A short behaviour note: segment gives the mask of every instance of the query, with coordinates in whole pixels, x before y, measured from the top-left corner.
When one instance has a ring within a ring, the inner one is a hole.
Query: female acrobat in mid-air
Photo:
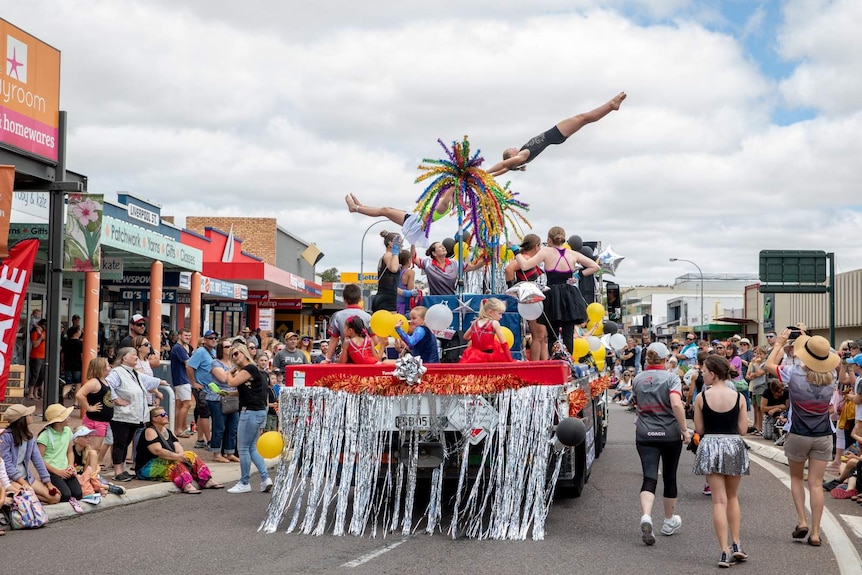
[[[421,217],[401,209],[389,207],[376,207],[363,205],[353,194],[346,194],[345,199],[350,211],[373,217],[386,217],[394,223],[402,227],[402,235],[410,244],[421,247],[427,247],[431,244],[426,234]],[[454,190],[450,189],[443,193],[432,217],[435,221],[448,213],[452,206]]]
[[[507,148],[503,153],[503,160],[491,167],[488,171],[492,176],[497,177],[509,171],[516,170],[525,171],[525,165],[535,159],[547,146],[561,144],[570,136],[587,124],[596,122],[611,112],[619,109],[622,102],[626,97],[625,92],[621,92],[613,98],[594,110],[576,115],[563,120],[547,131],[531,139],[519,149],[515,148]]]

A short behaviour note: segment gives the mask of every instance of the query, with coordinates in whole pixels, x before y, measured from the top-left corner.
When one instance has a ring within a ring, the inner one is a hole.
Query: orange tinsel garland
[[[334,375],[323,377],[315,385],[329,388],[335,391],[345,391],[351,393],[366,393],[387,396],[395,396],[430,393],[441,395],[472,395],[497,393],[507,389],[516,389],[530,384],[511,374],[489,375],[481,375],[425,374],[420,382],[412,386],[394,376],[354,376]]]
[[[602,394],[610,385],[610,375],[606,375],[595,379],[590,382],[591,397],[595,398]]]
[[[568,393],[569,413],[569,417],[576,417],[587,404],[588,400],[586,392],[583,388],[578,388]]]

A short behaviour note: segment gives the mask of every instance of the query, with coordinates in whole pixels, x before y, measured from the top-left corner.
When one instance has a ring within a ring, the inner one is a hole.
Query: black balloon
[[[588,246],[582,246],[578,251],[587,257],[591,259],[593,259],[594,255],[593,249]]]
[[[603,322],[603,331],[605,334],[612,335],[618,332],[618,323],[611,321],[607,320]]]
[[[575,447],[583,443],[586,438],[586,427],[581,419],[574,417],[569,417],[561,420],[558,425],[556,435],[558,440],[564,445],[571,447]]]
[[[447,252],[447,257],[452,257],[454,254],[454,247],[456,243],[455,239],[451,238],[446,238],[440,243],[446,248]]]
[[[580,251],[583,246],[583,241],[581,237],[577,235],[573,235],[568,238],[568,244],[571,250],[576,251]]]

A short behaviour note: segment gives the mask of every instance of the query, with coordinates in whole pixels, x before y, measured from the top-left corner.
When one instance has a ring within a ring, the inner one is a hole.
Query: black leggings
[[[68,502],[70,498],[81,499],[82,497],[82,488],[76,476],[68,478],[64,478],[49,472],[50,480],[53,485],[61,492],[61,502]]]
[[[132,443],[136,429],[141,426],[137,424],[115,421],[111,420],[110,424],[114,439],[111,453],[113,465],[117,465],[124,464],[129,445]],[[133,454],[133,459],[136,455],[137,454]]]
[[[677,470],[682,448],[682,440],[676,441],[636,442],[637,450],[641,460],[644,479],[640,491],[648,491],[655,494],[657,486],[659,459],[662,463],[663,483],[663,497],[668,498],[676,498],[678,493],[677,482]]]

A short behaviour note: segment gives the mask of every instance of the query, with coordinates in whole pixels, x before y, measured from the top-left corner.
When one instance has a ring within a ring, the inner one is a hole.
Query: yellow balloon
[[[598,302],[593,302],[587,306],[587,313],[588,317],[591,321],[598,322],[602,321],[604,319],[605,311],[604,307]]]
[[[593,331],[593,335],[598,337],[603,335],[603,322],[590,321],[587,326],[588,330],[592,330],[594,326],[597,328]]]
[[[575,359],[579,359],[585,356],[589,353],[589,344],[585,338],[576,338],[573,342],[573,348],[572,355]]]
[[[466,245],[462,242],[457,242],[453,247],[453,254],[452,259],[457,260],[460,254],[463,259],[465,259],[469,256],[466,252]]]
[[[561,247],[567,250],[571,250],[571,248],[568,243],[564,243]]]
[[[393,322],[393,328],[390,334],[387,334],[395,337],[399,337],[395,330],[395,326],[397,325],[399,321],[404,321],[403,325],[401,325],[401,329],[405,332],[410,333],[411,327],[407,319],[404,315],[395,313],[397,314],[392,314]]]
[[[605,368],[605,361],[603,360],[597,360],[596,362],[596,366],[597,368],[600,372],[604,370]]]
[[[504,335],[504,339],[511,349],[514,344],[514,334],[509,328],[505,326],[501,326]]]
[[[600,348],[592,352],[592,356],[597,363],[600,361],[604,362],[606,358],[606,349],[603,344]]]
[[[274,458],[280,455],[284,448],[284,442],[281,434],[276,431],[270,431],[261,435],[257,441],[257,450],[259,454],[265,458]]]
[[[370,329],[376,336],[387,337],[394,332],[394,325],[395,319],[392,313],[387,310],[379,310],[373,313],[370,320]]]

